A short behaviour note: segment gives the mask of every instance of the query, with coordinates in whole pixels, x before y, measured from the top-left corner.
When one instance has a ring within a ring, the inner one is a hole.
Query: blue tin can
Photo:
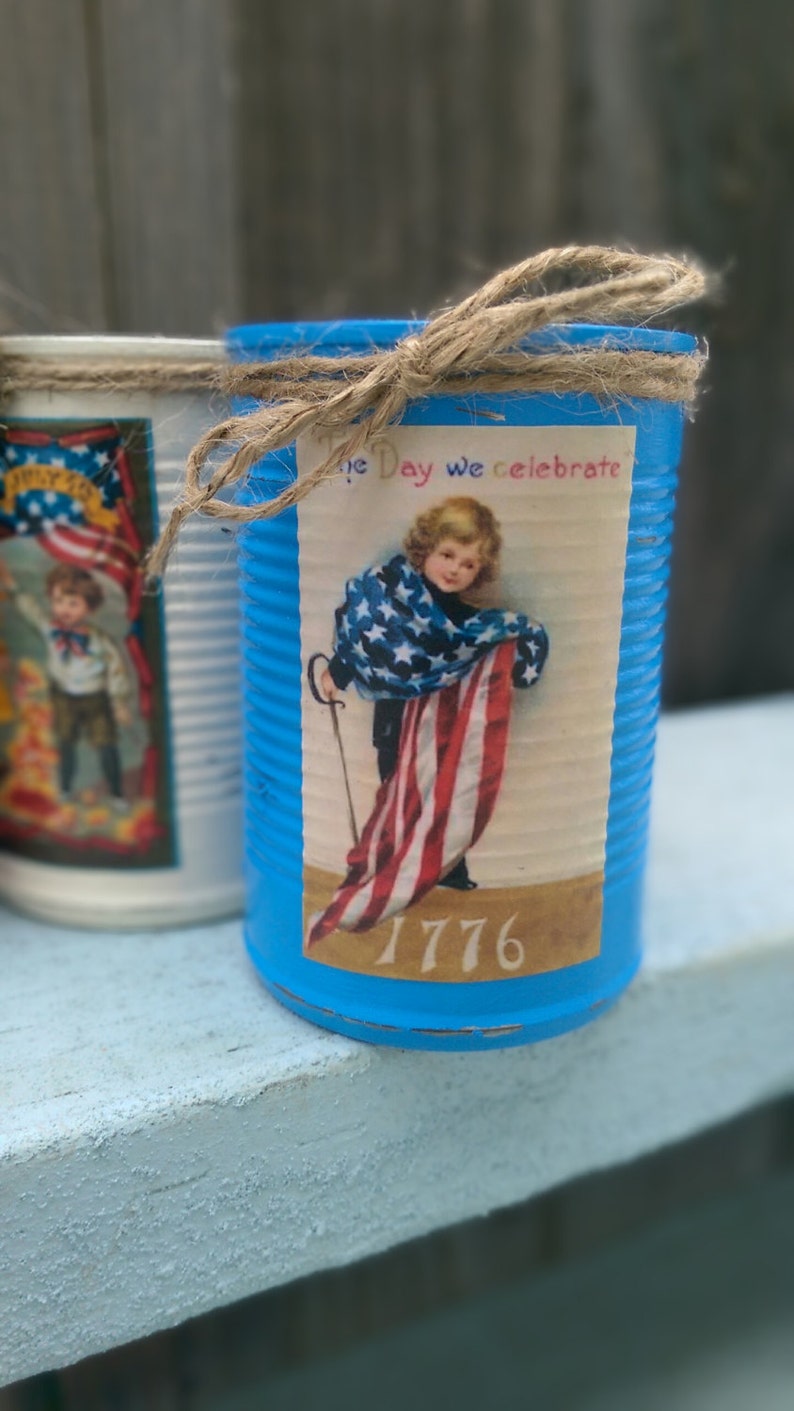
[[[279,518],[248,523],[239,532],[243,621],[246,807],[247,947],[267,987],[289,1008],[323,1026],[371,1042],[426,1049],[484,1049],[539,1040],[579,1026],[606,1009],[629,983],[640,962],[641,906],[674,496],[683,424],[682,405],[646,399],[601,401],[588,394],[435,396],[410,404],[400,422]],[[289,352],[356,353],[389,346],[421,325],[376,321],[242,327],[227,337],[233,360],[266,360]],[[685,333],[571,324],[542,331],[525,344],[532,351],[586,347],[694,355],[697,343]],[[327,456],[332,443],[310,440],[261,462],[243,492],[248,503],[268,499]]]

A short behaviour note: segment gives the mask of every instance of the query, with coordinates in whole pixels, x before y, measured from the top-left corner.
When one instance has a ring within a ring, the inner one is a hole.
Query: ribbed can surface
[[[647,401],[601,404],[590,396],[565,394],[458,399],[434,398],[410,406],[401,425],[416,428],[496,427],[525,428],[629,428],[635,439],[625,538],[625,570],[616,626],[617,649],[603,864],[603,906],[597,955],[555,970],[553,961],[535,974],[453,983],[357,973],[333,963],[320,964],[302,947],[306,800],[302,795],[302,771],[307,769],[307,740],[302,734],[302,675],[298,524],[297,511],[243,527],[239,536],[243,623],[245,774],[245,842],[248,896],[247,945],[254,962],[269,988],[289,1007],[323,1025],[370,1041],[435,1049],[487,1048],[544,1038],[588,1021],[615,1000],[637,969],[641,952],[641,910],[672,521],[684,413],[678,405]],[[346,349],[391,342],[406,325],[344,325],[239,329],[229,337],[232,357],[263,357],[297,344]],[[573,327],[551,331],[568,347],[605,340],[618,347],[692,353],[696,344],[687,335],[640,330]],[[263,462],[245,494],[252,502],[270,496],[296,472],[295,453],[289,452]],[[552,631],[547,676],[555,669],[555,635]],[[550,736],[538,747],[553,755],[555,744]],[[502,521],[506,537],[522,527]],[[470,893],[475,902],[486,896],[484,889]],[[338,828],[344,830],[344,813],[340,803]]]
[[[114,620],[108,631],[123,659],[133,720],[117,730],[124,769],[121,800],[115,812],[96,763],[101,750],[85,725],[78,735],[75,784],[67,801],[55,799],[46,837],[40,830],[25,854],[14,831],[0,839],[0,897],[23,911],[69,925],[129,928],[172,925],[234,914],[243,908],[239,608],[233,538],[218,521],[196,519],[186,526],[160,591],[144,603],[146,633],[136,647],[135,622]],[[160,393],[109,388],[98,391],[20,392],[3,407],[27,460],[46,459],[54,477],[66,472],[74,439],[116,430],[119,445],[135,433],[137,479],[122,513],[147,499],[150,544],[179,494],[188,450],[217,416],[206,390]],[[61,365],[73,357],[129,361],[140,359],[221,360],[223,346],[211,341],[102,337],[5,339],[4,350],[18,357],[37,356]],[[148,788],[155,798],[160,839],[148,852],[144,809],[138,798]],[[5,618],[28,657],[41,664],[32,636],[21,637],[20,616],[10,604]],[[46,563],[37,577],[21,583],[46,608]],[[119,504],[102,491],[111,509],[104,511],[112,539],[120,534]],[[25,445],[26,428],[43,440],[51,433],[58,455]],[[103,582],[106,603],[115,586],[95,570],[100,560],[89,551],[84,563]],[[81,545],[67,544],[50,550],[74,564]],[[25,828],[27,816],[20,825],[10,793],[11,827]],[[57,777],[58,762],[51,744],[49,772]],[[43,707],[48,691],[40,685],[36,698]]]

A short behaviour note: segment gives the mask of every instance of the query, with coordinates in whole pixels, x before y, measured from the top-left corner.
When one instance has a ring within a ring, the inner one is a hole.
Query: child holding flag
[[[359,844],[348,854],[348,874],[327,909],[312,921],[308,945],[337,928],[362,931],[405,909],[437,884],[467,891],[477,885],[468,875],[465,853],[482,833],[496,803],[506,751],[511,687],[527,688],[540,678],[548,652],[547,632],[520,612],[475,607],[466,597],[496,576],[502,537],[494,512],[473,497],[455,495],[419,514],[405,537],[404,552],[348,581],[344,603],[336,611],[334,654],[319,681],[326,696],[335,701],[352,682],[362,697],[375,701],[373,736],[382,784]]]

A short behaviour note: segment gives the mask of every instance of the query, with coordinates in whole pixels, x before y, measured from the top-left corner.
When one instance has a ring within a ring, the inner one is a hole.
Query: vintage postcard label
[[[612,733],[635,432],[629,427],[399,427],[390,431],[299,504],[304,850],[304,954],[317,962],[364,974],[415,980],[465,982],[524,976],[571,966],[599,954]],[[325,459],[331,443],[307,437],[297,443],[299,475]]]
[[[61,865],[124,868],[175,865],[176,851],[165,677],[165,649],[159,599],[143,593],[143,559],[156,533],[150,424],[141,418],[110,422],[9,419],[0,432],[0,845],[24,856]]]

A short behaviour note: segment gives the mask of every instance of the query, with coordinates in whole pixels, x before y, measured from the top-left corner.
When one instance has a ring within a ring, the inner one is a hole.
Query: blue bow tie
[[[56,648],[64,657],[67,662],[71,659],[72,655],[79,656],[87,656],[90,643],[90,634],[59,627],[53,627],[50,634]]]

